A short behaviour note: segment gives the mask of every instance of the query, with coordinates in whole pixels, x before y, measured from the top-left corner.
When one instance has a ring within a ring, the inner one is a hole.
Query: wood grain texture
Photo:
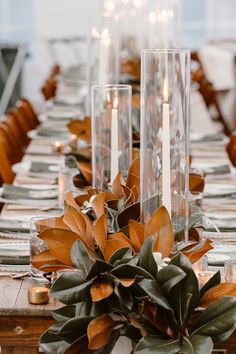
[[[37,354],[39,353],[38,348],[34,348],[20,347],[16,348],[12,347],[4,347],[6,348],[1,348],[1,354]]]
[[[0,319],[0,346],[4,348],[5,347],[38,347],[39,338],[44,331],[55,322],[51,317],[41,317],[31,316],[27,317],[19,316],[2,316]]]

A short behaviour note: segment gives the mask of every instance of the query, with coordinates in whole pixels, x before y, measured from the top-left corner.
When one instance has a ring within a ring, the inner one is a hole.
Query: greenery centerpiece
[[[52,271],[67,268],[52,285],[51,295],[65,305],[52,313],[56,323],[41,336],[40,344],[45,353],[82,353],[111,354],[118,339],[123,336],[129,338],[133,344],[133,352],[139,354],[173,353],[200,354],[211,354],[214,344],[223,341],[232,334],[236,326],[236,284],[221,283],[219,271],[201,288],[191,264],[197,261],[212,247],[211,241],[195,242],[180,249],[176,249],[173,226],[167,211],[162,205],[144,225],[139,219],[138,185],[137,162],[131,167],[126,184],[119,174],[110,189],[106,191],[99,191],[91,187],[83,194],[75,198],[69,193],[66,200],[64,216],[56,219],[55,228],[45,230],[43,223],[40,224],[41,232],[39,237],[47,244],[48,250],[43,252],[32,260],[34,266],[46,271]]]

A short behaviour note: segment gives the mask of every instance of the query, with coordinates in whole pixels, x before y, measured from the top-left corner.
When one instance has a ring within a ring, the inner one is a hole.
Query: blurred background
[[[139,56],[141,48],[178,47],[187,47],[200,56],[208,79],[214,84],[216,89],[224,98],[224,104],[227,110],[229,124],[235,125],[236,118],[234,117],[235,103],[236,5],[236,0],[107,0],[0,0],[0,95],[2,95],[6,82],[15,59],[17,64],[12,75],[16,77],[15,94],[21,96],[26,96],[35,101],[41,101],[40,88],[50,69],[57,62],[63,69],[88,60],[88,47],[92,37],[103,34],[104,29],[108,29],[115,37],[119,38],[119,52],[122,59],[126,56]],[[227,67],[227,73],[221,70]],[[16,52],[20,47],[21,53]]]

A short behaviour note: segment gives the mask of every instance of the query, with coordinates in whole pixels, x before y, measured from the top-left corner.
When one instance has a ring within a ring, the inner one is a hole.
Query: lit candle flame
[[[117,109],[118,107],[118,98],[116,95],[113,101],[113,109]]]
[[[167,78],[165,78],[163,88],[163,97],[165,102],[168,102],[168,82]]]

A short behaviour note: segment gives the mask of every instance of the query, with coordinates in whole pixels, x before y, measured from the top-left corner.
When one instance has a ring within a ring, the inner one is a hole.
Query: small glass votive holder
[[[236,283],[236,259],[228,259],[230,260],[226,260],[224,265],[225,281],[227,283]]]
[[[44,251],[48,250],[48,248],[45,242],[41,239],[39,237],[40,232],[54,227],[55,225],[55,219],[54,217],[45,219],[45,216],[37,216],[39,217],[35,217],[31,218],[30,227],[30,253],[31,273],[31,277],[36,280],[42,282],[46,282],[46,279],[45,279],[43,270],[39,270],[39,269],[33,266],[31,261],[37,262],[35,257]]]
[[[73,176],[69,167],[63,164],[60,167],[58,175],[58,198],[59,208],[63,210],[64,208],[64,202],[67,194],[73,187]]]
[[[201,288],[208,282],[210,278],[216,274],[216,271],[202,271],[204,272],[199,272],[197,276],[197,277],[199,281],[200,288]]]
[[[201,257],[197,262],[193,263],[192,268],[194,271],[197,277],[199,275],[197,274],[207,271],[208,264],[208,260],[206,255],[205,255]]]

